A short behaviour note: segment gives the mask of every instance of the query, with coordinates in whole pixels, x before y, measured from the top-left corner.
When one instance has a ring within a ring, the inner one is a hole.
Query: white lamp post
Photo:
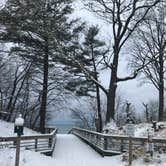
[[[21,135],[23,135],[23,131],[24,119],[23,120],[21,113],[18,117],[18,118],[15,119],[15,122],[14,133],[17,133],[17,138],[16,149],[16,153],[15,166],[19,166],[19,161],[20,151],[20,147]]]

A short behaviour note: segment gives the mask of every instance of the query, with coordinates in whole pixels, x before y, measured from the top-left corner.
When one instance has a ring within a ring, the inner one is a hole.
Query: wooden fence
[[[116,155],[120,154],[124,152],[128,152],[129,154],[129,165],[131,164],[133,155],[133,150],[138,148],[139,147],[145,147],[146,143],[147,143],[148,139],[147,137],[131,137],[118,135],[114,135],[102,134],[97,132],[91,131],[84,129],[78,128],[74,128],[69,132],[77,136],[83,140],[85,142],[91,146],[98,152],[103,156],[109,156]],[[166,151],[166,138],[156,138],[154,137],[152,141],[153,141],[155,151]]]
[[[53,153],[56,141],[56,135],[58,130],[56,129],[54,129],[51,133],[47,134],[41,134],[30,136],[21,136],[21,142],[20,147],[22,147],[28,150],[33,150],[38,151],[42,153],[47,155],[51,155],[52,157],[52,153]],[[15,148],[16,146],[17,137],[0,137],[0,148],[4,148],[7,147],[11,148]]]

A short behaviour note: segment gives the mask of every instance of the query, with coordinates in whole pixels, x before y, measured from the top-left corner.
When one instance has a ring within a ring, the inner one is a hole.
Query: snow
[[[111,120],[111,122],[106,124],[104,128],[104,130],[117,130],[117,127],[115,122],[113,121],[115,120]]]
[[[4,121],[0,120],[0,129],[1,133],[0,131],[0,137],[7,136],[5,137],[14,136],[16,135],[14,132],[14,123],[8,123]],[[38,133],[32,130],[25,127],[24,128],[24,135],[34,135],[38,134]]]
[[[31,151],[21,148],[20,159],[20,166],[38,166],[36,165],[43,166],[97,166],[110,166],[110,164],[116,166],[125,166],[129,163],[125,162],[122,162],[122,155],[109,157],[103,157],[101,156],[89,146],[83,142],[75,136],[70,134],[57,134],[57,141],[53,155],[53,157],[44,156],[38,152]],[[4,146],[0,146],[0,165],[3,166],[13,166],[15,162],[15,149],[8,149],[10,148]],[[166,155],[164,154],[155,154],[155,156],[153,160],[149,163],[144,163],[143,158],[144,156],[134,161],[133,162],[132,166],[166,166]],[[14,124],[5,122],[4,121],[0,121],[0,136],[10,136],[13,131]],[[144,132],[147,128],[143,126],[149,126],[144,124],[142,127],[138,127],[137,135],[138,133],[138,135]],[[26,128],[25,131],[26,136],[27,135],[34,134],[37,132],[33,132],[33,131]],[[161,161],[160,163],[157,161]]]
[[[152,133],[152,123],[141,123],[139,124],[134,124],[134,130],[135,128],[134,135],[136,137],[147,137],[148,135],[148,130],[149,132],[151,131]],[[105,134],[106,130],[107,130],[107,134],[120,135],[126,135],[127,125],[124,125],[120,130],[114,125],[116,124],[112,122],[110,123],[109,123],[105,126],[103,130]],[[158,122],[157,125],[158,127],[161,126],[159,130],[159,131],[154,132],[154,137],[159,138],[166,138],[166,122]]]
[[[0,9],[3,8],[7,0],[0,0]]]
[[[20,166],[41,166],[54,165],[55,160],[54,162],[53,158],[45,156],[35,152],[29,151],[21,150],[20,155]],[[0,150],[0,165],[3,166],[13,166],[15,162],[15,150],[13,149],[2,149],[4,150]]]
[[[147,131],[151,126],[151,124],[148,124],[144,123],[142,124],[136,125],[135,135],[136,137],[147,136]]]
[[[119,166],[121,166],[122,163],[120,161],[120,156],[112,157],[102,157],[95,151],[89,146],[81,141],[76,136],[72,135],[68,135],[62,134],[63,135],[58,135],[57,143],[54,155],[56,163],[60,163],[54,166],[91,166],[95,165],[96,166],[100,166],[104,165],[105,166],[109,166],[112,162],[118,165]]]
[[[135,126],[136,130],[135,132],[135,136],[139,137],[143,136],[147,136],[148,134],[147,130],[151,130],[152,128],[152,124],[148,123],[142,123],[140,124],[139,124]],[[166,138],[166,122],[158,122],[157,124],[158,126],[162,126],[163,128],[158,131],[154,133],[154,137],[161,138]]]
[[[24,122],[24,118],[23,120],[21,113],[17,119],[16,117],[15,124],[18,126],[23,126]]]

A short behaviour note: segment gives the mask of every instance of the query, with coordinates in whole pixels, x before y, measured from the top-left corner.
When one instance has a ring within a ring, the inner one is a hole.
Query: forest
[[[72,117],[78,119],[83,127],[94,129],[101,133],[104,125],[110,123],[113,119],[117,125],[123,125],[127,118],[133,118],[136,123],[166,120],[165,100],[166,42],[166,2],[163,0],[88,0],[80,1],[86,10],[90,12],[96,17],[110,26],[111,38],[107,40],[101,37],[101,28],[97,25],[87,23],[80,18],[72,18],[71,16],[75,11],[73,4],[79,0],[7,0],[5,4],[0,6],[0,110],[0,118],[12,123],[20,112],[23,116],[27,127],[32,128],[39,127],[41,133],[45,133],[45,126],[51,115],[49,110],[54,110],[55,114],[59,111],[71,111]],[[142,117],[138,116],[133,102],[131,104],[118,88],[119,84],[138,78],[141,84],[152,84],[157,91],[158,95],[155,100],[142,104],[144,111]],[[87,111],[81,109],[81,107],[75,108],[69,108],[71,100],[80,100],[86,98]],[[127,60],[128,74],[127,76],[120,77],[118,73],[120,66],[120,62],[122,58]],[[103,71],[107,71],[108,88],[105,86],[99,76]]]

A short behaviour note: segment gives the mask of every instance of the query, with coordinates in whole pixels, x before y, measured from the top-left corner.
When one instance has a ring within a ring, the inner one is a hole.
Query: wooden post
[[[104,137],[104,150],[107,150],[107,137]]]
[[[88,140],[89,138],[89,133],[87,131],[86,136]]]
[[[100,136],[96,135],[96,146],[98,143],[99,137]]]
[[[16,147],[17,142],[15,139],[13,142],[14,147],[15,145]]]
[[[37,151],[38,143],[38,139],[36,137],[35,142],[35,151]]]
[[[21,137],[18,133],[17,140],[16,149],[16,153],[15,166],[19,166],[20,150],[20,145]]]
[[[124,148],[123,142],[123,139],[121,139],[121,143],[120,150],[122,153]]]
[[[48,147],[51,148],[52,144],[52,138],[49,138],[48,143]]]
[[[132,137],[129,137],[129,165],[133,164],[132,163],[132,157],[133,159],[132,152]]]

